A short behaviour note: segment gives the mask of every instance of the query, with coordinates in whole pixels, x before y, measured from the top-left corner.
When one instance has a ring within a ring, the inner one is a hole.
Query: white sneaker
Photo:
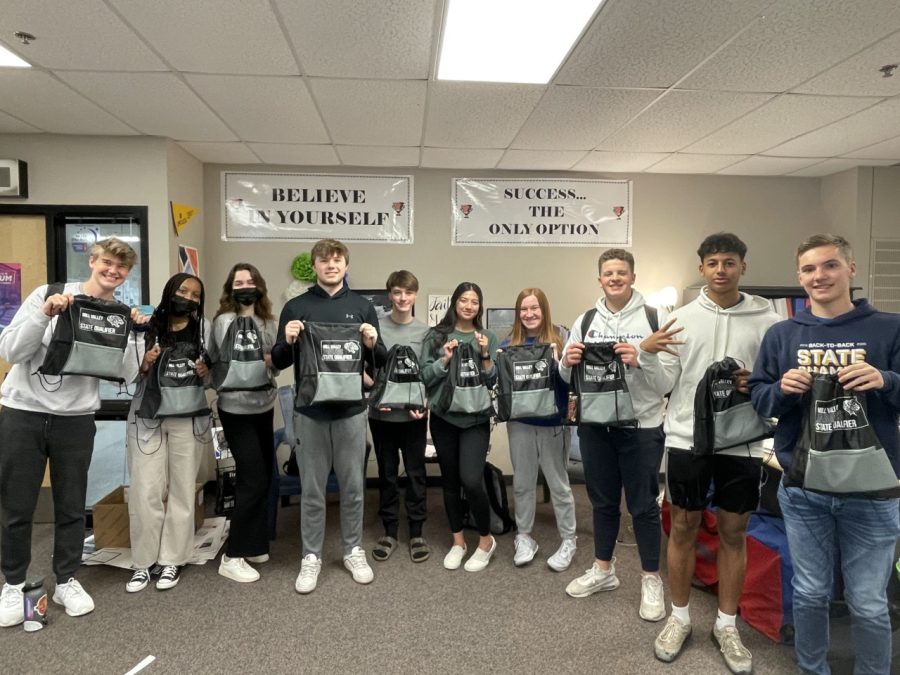
[[[84,615],[94,610],[95,606],[91,596],[86,592],[78,581],[71,577],[65,584],[57,584],[52,599],[56,603],[64,606],[67,615],[75,617]]]
[[[515,566],[520,567],[525,565],[533,560],[539,548],[537,542],[528,534],[523,533],[516,535],[514,542],[515,552],[513,561]]]
[[[577,598],[586,597],[597,592],[617,589],[620,583],[615,574],[614,558],[611,562],[609,570],[601,570],[595,563],[581,576],[570,582],[566,588],[566,592],[569,596]]]
[[[300,572],[295,582],[295,590],[301,594],[306,594],[311,592],[316,589],[318,575],[321,569],[321,560],[313,554],[308,554],[302,559]]]
[[[268,562],[270,559],[269,553],[265,553],[257,556],[246,556],[245,560],[250,563],[259,564]]]
[[[576,537],[573,537],[564,539],[558,549],[547,561],[548,566],[555,571],[560,572],[567,570],[570,566],[577,550]]]
[[[245,559],[240,557],[234,558],[230,558],[223,554],[218,571],[220,575],[238,582],[246,583],[255,582],[260,578],[260,574],[247,563]]]
[[[18,625],[24,622],[24,600],[23,593],[24,583],[13,585],[5,583],[0,594],[0,627],[9,627]]]
[[[639,616],[644,620],[654,622],[662,620],[666,615],[664,600],[664,589],[662,580],[658,574],[651,575],[642,575],[641,590],[641,600],[639,612]]]
[[[133,575],[126,585],[126,592],[133,593],[144,590],[147,586],[150,579],[149,570],[145,568],[141,568],[134,570]]]
[[[453,545],[450,550],[443,559],[443,565],[445,569],[451,570],[455,570],[459,568],[467,551],[467,546],[463,546]]]
[[[492,557],[496,549],[496,540],[491,536],[491,545],[490,549],[486,551],[478,547],[471,557],[467,560],[464,566],[465,571],[476,572],[481,571],[486,568]]]
[[[690,637],[692,633],[692,628],[691,624],[685,624],[673,615],[670,615],[663,629],[656,639],[654,645],[654,652],[657,659],[666,662],[671,662],[679,655],[683,648],[685,643]]]
[[[367,561],[366,553],[361,547],[357,546],[352,549],[350,554],[344,556],[344,565],[347,570],[351,572],[353,580],[360,584],[367,584],[372,582],[374,578],[374,573]]]

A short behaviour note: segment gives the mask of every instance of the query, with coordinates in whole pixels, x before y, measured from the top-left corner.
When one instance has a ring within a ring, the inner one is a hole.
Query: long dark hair
[[[456,288],[451,296],[449,306],[444,316],[438,324],[431,329],[431,340],[432,348],[436,350],[446,341],[447,337],[455,328],[458,317],[455,306],[461,295],[468,291],[475,291],[479,301],[479,310],[473,320],[473,325],[476,330],[483,330],[482,319],[484,309],[483,294],[481,288],[473,282],[462,282]]]
[[[194,278],[200,285],[201,293],[198,310],[188,318],[193,337],[200,352],[203,348],[204,337],[203,332],[203,324],[205,292],[202,280],[194,275],[186,273],[177,273],[168,280],[164,287],[161,298],[149,322],[145,338],[146,349],[151,349],[158,341],[160,346],[164,348],[173,346],[175,341],[170,329],[171,309],[171,301],[184,281]]]
[[[267,284],[257,268],[251,264],[242,262],[234,265],[228,275],[223,287],[223,292],[219,302],[219,307],[214,318],[229,312],[238,314],[241,308],[239,303],[233,298],[233,284],[237,271],[245,271],[249,272],[256,288],[261,293],[261,297],[254,305],[254,312],[256,316],[264,320],[274,320],[271,302],[267,295]]]

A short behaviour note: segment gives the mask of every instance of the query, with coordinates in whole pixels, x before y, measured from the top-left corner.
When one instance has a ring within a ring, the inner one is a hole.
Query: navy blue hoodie
[[[814,373],[835,373],[842,367],[861,362],[868,363],[881,371],[885,384],[883,390],[867,392],[868,415],[874,431],[885,449],[896,474],[900,479],[900,434],[898,430],[898,412],[900,408],[900,315],[878,311],[864,299],[853,301],[854,309],[830,320],[818,319],[807,309],[790,319],[773,325],[765,335],[749,383],[753,405],[761,416],[780,418],[775,433],[775,450],[779,462],[786,472],[791,464],[792,454],[800,432],[804,409],[802,395],[783,393],[780,388],[781,375],[794,368],[800,368]]]

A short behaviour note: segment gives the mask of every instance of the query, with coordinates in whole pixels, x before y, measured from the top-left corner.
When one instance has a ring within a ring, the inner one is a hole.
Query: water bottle
[[[28,632],[38,631],[47,625],[47,614],[48,596],[43,584],[43,578],[35,581],[26,582],[23,589],[24,599],[24,630]]]

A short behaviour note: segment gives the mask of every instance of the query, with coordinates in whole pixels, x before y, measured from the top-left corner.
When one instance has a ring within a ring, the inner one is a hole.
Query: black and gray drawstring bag
[[[377,374],[374,386],[369,398],[369,407],[376,410],[386,408],[393,410],[412,410],[423,411],[425,407],[425,388],[421,378],[418,359],[412,347],[396,344],[389,350],[385,366]]]
[[[177,342],[174,346],[163,348],[158,359],[154,363],[145,382],[144,394],[136,416],[147,419],[157,419],[169,417],[191,417],[209,415],[210,409],[206,398],[204,381],[195,370],[196,363],[201,357],[197,345],[189,342]]]
[[[575,365],[572,371],[572,382],[577,399],[577,424],[625,427],[637,425],[632,400],[625,378],[625,368],[620,356],[615,353],[613,342],[585,343],[581,362]]]
[[[213,382],[217,392],[269,390],[275,387],[270,372],[265,362],[265,346],[263,342],[263,334],[252,317],[246,316],[236,316],[229,326],[223,339],[218,361],[213,368]]]
[[[300,408],[322,404],[343,404],[349,406],[363,403],[363,386],[364,352],[358,324],[304,322],[304,329],[294,344],[295,408]]]
[[[551,344],[511,345],[498,354],[496,361],[498,379],[497,388],[497,416],[500,421],[506,421],[526,418],[533,419],[552,419],[560,416],[556,402],[555,387],[558,374]]]
[[[460,342],[454,351],[448,365],[447,383],[442,393],[438,408],[440,412],[463,414],[486,414],[493,410],[490,391],[486,383],[481,363],[481,353],[468,342]]]

